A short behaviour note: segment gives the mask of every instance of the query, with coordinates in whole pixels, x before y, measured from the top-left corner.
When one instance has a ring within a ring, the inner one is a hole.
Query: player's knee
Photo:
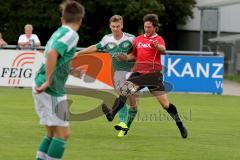
[[[130,106],[137,107],[137,103],[136,99],[131,99],[130,102]]]
[[[170,103],[168,99],[165,97],[163,97],[159,99],[159,101],[161,105],[164,109],[167,109],[168,108]]]
[[[67,133],[63,133],[56,136],[57,137],[61,138],[62,139],[66,140],[70,137],[70,133],[68,131]]]
[[[54,136],[62,139],[67,140],[70,136],[70,130],[63,130],[65,131],[60,131],[56,132]]]
[[[132,103],[131,105],[130,103],[130,108],[137,108],[137,104],[136,103]]]
[[[137,110],[137,106],[130,106],[131,109],[136,110]]]
[[[54,137],[54,134],[52,133],[47,133],[47,137],[52,138]]]
[[[70,136],[70,130],[69,130],[65,133],[64,134],[63,136],[65,137],[63,137],[66,141]]]
[[[70,137],[70,133],[66,133],[64,136],[65,141],[66,140]]]
[[[161,106],[165,109],[167,109],[169,106],[169,101],[167,100],[164,100],[160,101]]]
[[[51,138],[54,137],[54,131],[51,127],[47,127],[47,135],[46,133],[47,137]]]

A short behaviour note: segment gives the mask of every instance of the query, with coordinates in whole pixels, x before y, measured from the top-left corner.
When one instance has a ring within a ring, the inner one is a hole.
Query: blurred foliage
[[[240,74],[235,74],[237,75],[233,75],[229,76],[231,75],[225,76],[224,75],[224,79],[227,80],[233,81],[239,83],[240,83]]]
[[[142,19],[145,14],[150,13],[155,13],[159,15],[159,19],[162,26],[159,32],[164,37],[168,44],[172,43],[174,47],[176,36],[176,24],[185,24],[189,18],[193,18],[193,14],[192,10],[195,5],[195,0],[121,0],[115,1],[117,0],[76,0],[85,6],[86,12],[86,16],[83,21],[83,24],[79,32],[80,36],[79,46],[87,46],[91,44],[96,43],[101,39],[103,35],[110,32],[108,25],[108,21],[111,16],[115,14],[119,14],[123,16],[125,26],[124,31],[137,35],[143,33],[143,28]],[[5,40],[10,44],[16,44],[19,35],[23,33],[24,25],[29,23],[34,26],[34,33],[38,35],[44,46],[54,30],[56,30],[60,25],[60,18],[59,5],[63,0],[31,0],[19,1],[11,0],[5,1],[1,0],[0,3],[0,26],[0,30],[3,34]]]

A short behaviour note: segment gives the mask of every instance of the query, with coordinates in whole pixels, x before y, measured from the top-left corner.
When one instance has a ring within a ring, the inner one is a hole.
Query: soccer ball
[[[122,87],[120,89],[120,94],[123,96],[127,96],[131,95],[135,93],[139,87],[139,86],[129,81],[126,81]]]

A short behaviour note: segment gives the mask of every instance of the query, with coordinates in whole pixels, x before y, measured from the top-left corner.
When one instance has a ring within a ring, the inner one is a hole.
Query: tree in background
[[[177,37],[176,36],[176,26],[179,24],[185,24],[189,18],[193,18],[193,14],[192,10],[195,5],[195,0],[117,0],[77,0],[85,6],[86,12],[86,16],[83,22],[82,28],[79,32],[80,36],[79,46],[86,46],[98,42],[103,35],[110,32],[108,28],[108,19],[114,14],[121,14],[124,18],[125,26],[124,30],[130,33],[137,35],[143,33],[143,28],[142,19],[145,14],[150,13],[156,13],[159,17],[160,22],[162,26],[159,31],[166,40],[168,49],[174,49]],[[20,34],[23,33],[23,29],[24,25],[29,23],[34,26],[34,31],[39,37],[43,46],[51,35],[52,32],[60,25],[59,12],[59,5],[63,0],[29,0],[21,1],[9,0],[0,2],[0,25],[0,30],[9,44],[17,44],[17,40]]]
[[[37,0],[29,0],[21,1],[9,0],[7,1],[0,1],[0,16],[1,14],[0,19],[1,25],[0,23],[0,28],[9,44],[17,44],[17,41],[20,34],[24,33],[24,28],[25,24],[32,24],[34,28],[33,32],[37,34],[42,42],[44,46],[46,42],[50,35],[52,31],[58,27],[60,23],[58,8],[58,4],[61,3],[61,0],[43,0],[39,1]]]

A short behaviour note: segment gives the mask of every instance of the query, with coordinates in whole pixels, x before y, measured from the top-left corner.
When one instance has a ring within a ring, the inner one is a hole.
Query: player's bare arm
[[[164,53],[166,49],[164,45],[160,45],[156,39],[155,41],[153,41],[155,47],[160,53]]]
[[[97,51],[97,49],[96,45],[92,45],[82,50],[80,50],[80,51],[75,53],[74,58],[79,55],[84,54],[89,54]]]
[[[40,87],[36,87],[36,91],[39,93],[43,92],[51,83],[51,78],[53,71],[54,71],[58,56],[58,54],[55,49],[51,49],[48,53],[47,55],[46,62],[46,79],[45,83],[43,83]]]

